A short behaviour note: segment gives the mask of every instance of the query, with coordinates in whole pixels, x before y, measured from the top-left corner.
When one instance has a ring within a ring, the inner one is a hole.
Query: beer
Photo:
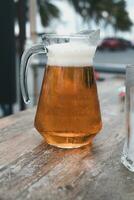
[[[94,31],[86,30],[88,31],[83,31],[77,34],[66,35],[48,34],[44,34],[42,43],[34,45],[23,53],[21,61],[20,79],[22,95],[25,103],[29,103],[30,101],[28,90],[26,77],[27,73],[28,62],[31,56],[38,53],[42,53],[47,56],[47,60],[43,82],[36,113],[35,120],[35,126],[39,133],[45,138],[46,142],[54,146],[64,148],[76,148],[85,145],[90,144],[95,136],[100,130],[102,126],[100,109],[99,104],[96,83],[94,78],[93,63],[93,59],[99,38],[99,30]]]
[[[92,64],[93,57],[96,47],[89,45],[86,40],[82,42],[72,41],[66,43],[54,44],[48,46],[48,53],[47,66],[45,72],[40,96],[36,115],[35,120],[35,127],[46,140],[49,144],[60,147],[65,148],[76,148],[90,143],[94,137],[100,130],[102,125],[98,98],[96,84]]]
[[[49,144],[65,148],[73,148],[85,145],[90,143],[95,136],[100,130],[102,126],[100,110],[95,79],[94,78],[94,72],[92,66],[65,66],[47,65],[44,77],[41,92],[36,115],[35,122],[35,126],[36,128],[46,140]]]

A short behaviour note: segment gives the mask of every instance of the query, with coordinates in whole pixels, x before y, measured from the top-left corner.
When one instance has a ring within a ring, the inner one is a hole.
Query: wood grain
[[[125,169],[120,163],[120,157],[123,145],[123,138],[125,137],[124,122],[124,115],[120,111],[119,106],[117,89],[124,82],[120,79],[110,79],[105,82],[98,83],[98,88],[100,97],[101,107],[103,118],[103,129],[100,134],[97,135],[92,146],[87,146],[77,149],[68,150],[60,149],[47,145],[33,127],[33,120],[35,112],[35,109],[28,110],[0,120],[0,199],[5,200],[13,200],[17,199],[21,200],[25,199],[42,200],[70,200],[74,199],[83,200],[90,200],[88,199],[97,200],[134,200],[134,174]]]

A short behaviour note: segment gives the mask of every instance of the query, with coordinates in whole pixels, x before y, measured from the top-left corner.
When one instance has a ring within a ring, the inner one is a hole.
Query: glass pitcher
[[[93,59],[99,38],[99,31],[84,32],[77,34],[68,35],[46,34],[42,37],[42,43],[34,45],[23,53],[21,61],[21,72],[20,77],[22,93],[25,103],[30,103],[27,86],[27,70],[29,58],[33,55],[42,53],[47,55],[47,63],[45,71],[35,119],[35,127],[38,131],[45,139],[47,143],[57,147],[66,148],[75,148],[90,144],[95,136],[100,130],[102,126],[101,116],[99,103],[96,84],[93,67]]]

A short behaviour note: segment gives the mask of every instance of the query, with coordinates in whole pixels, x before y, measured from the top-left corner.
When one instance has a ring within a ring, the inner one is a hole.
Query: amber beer
[[[99,132],[102,126],[100,110],[97,92],[96,83],[94,76],[93,66],[84,66],[80,67],[74,66],[57,66],[47,65],[45,73],[40,97],[37,110],[35,121],[35,126],[36,128],[46,140],[49,144],[65,148],[73,148],[85,145],[91,143],[96,134]]]

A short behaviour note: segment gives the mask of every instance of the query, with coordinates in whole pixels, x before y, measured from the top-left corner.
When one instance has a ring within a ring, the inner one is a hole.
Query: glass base
[[[83,146],[91,144],[93,139],[94,138],[96,134],[82,136],[78,136],[78,135],[78,133],[75,135],[77,135],[77,136],[73,137],[74,136],[69,137],[63,136],[64,134],[65,136],[64,132],[63,135],[62,135],[62,133],[56,135],[56,133],[47,133],[49,132],[42,134],[48,144],[49,144],[56,147],[68,149],[74,148],[78,148]],[[72,133],[67,133],[68,135]],[[72,134],[74,135],[76,134],[74,133]]]
[[[134,172],[134,161],[131,160],[126,154],[122,154],[121,158],[121,162],[129,171]]]

